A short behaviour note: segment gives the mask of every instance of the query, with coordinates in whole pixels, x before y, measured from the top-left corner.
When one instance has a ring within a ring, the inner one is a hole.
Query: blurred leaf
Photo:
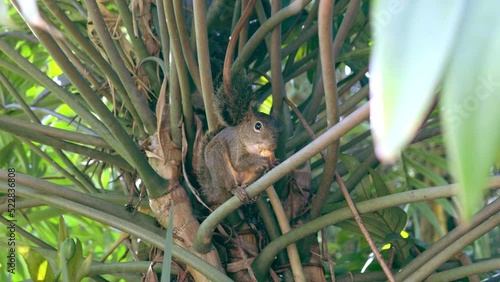
[[[436,215],[426,203],[422,203],[418,202],[419,203],[414,203],[412,204],[417,210],[421,212],[424,218],[426,219],[434,226],[441,236],[445,234],[442,228]]]
[[[447,171],[448,169],[448,165],[446,159],[438,154],[436,152],[425,149],[418,147],[412,146],[407,148],[405,152],[410,152],[412,155],[417,156],[423,160],[437,166],[442,169]]]
[[[378,157],[386,161],[391,161],[397,158],[401,150],[413,137],[420,126],[433,98],[435,89],[445,68],[458,29],[460,25],[461,15],[467,2],[450,0],[436,2],[432,0],[414,1],[407,1],[375,0],[372,6],[372,22],[374,44],[370,63],[371,111],[372,132],[374,137],[375,149]]]
[[[338,62],[346,61],[350,60],[357,61],[364,60],[368,60],[371,51],[371,47],[365,47],[367,48],[357,49],[353,50],[338,57],[335,61]]]
[[[27,246],[23,246],[18,248],[18,252],[22,255],[28,267],[29,272],[32,280],[35,281],[55,281],[55,276],[51,267],[48,261],[41,255],[36,251]]]
[[[343,164],[347,167],[349,172],[351,173],[354,171],[359,167],[360,163],[356,158],[350,155],[341,153],[340,155],[339,153],[339,157]]]
[[[442,185],[447,185],[448,183],[445,179],[434,170],[427,166],[416,161],[411,158],[405,158],[407,157],[404,158],[406,166],[411,166],[413,169],[424,177],[432,182],[433,184],[441,186]],[[428,188],[428,185],[424,186]]]
[[[28,22],[32,24],[42,28],[47,27],[47,24],[43,19],[41,15],[37,5],[36,0],[26,0],[18,2],[19,7],[24,19]]]
[[[6,145],[2,146],[2,149],[0,149],[0,166],[3,167],[7,167],[10,165],[8,161],[12,160],[12,155],[14,148],[18,146],[20,142],[19,139],[14,139],[11,141]]]
[[[485,0],[468,4],[448,73],[444,79],[442,116],[444,120],[445,139],[448,149],[450,166],[454,176],[459,184],[459,188],[465,219],[470,219],[473,213],[480,208],[487,176],[499,150],[500,133],[498,129],[500,97],[499,87],[500,77],[500,69],[498,65],[500,58],[500,18],[497,13],[500,9],[500,2],[495,0]]]
[[[455,218],[458,218],[456,210],[453,206],[448,199],[436,199],[435,201],[451,216]]]
[[[419,189],[428,187],[429,185],[422,181],[414,177],[410,177],[407,179],[407,183],[409,187],[415,188]]]
[[[12,28],[16,26],[15,25],[11,18],[10,18],[8,10],[9,10],[8,6],[6,5],[5,1],[0,1],[0,26],[4,26]]]

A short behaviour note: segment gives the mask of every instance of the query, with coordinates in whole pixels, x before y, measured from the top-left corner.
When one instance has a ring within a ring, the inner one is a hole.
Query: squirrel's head
[[[269,115],[256,111],[251,110],[247,115],[243,123],[244,127],[243,131],[245,136],[242,140],[244,142],[249,146],[251,146],[256,150],[260,151],[265,150],[272,150],[276,149],[278,141],[279,127],[277,120],[273,117]]]

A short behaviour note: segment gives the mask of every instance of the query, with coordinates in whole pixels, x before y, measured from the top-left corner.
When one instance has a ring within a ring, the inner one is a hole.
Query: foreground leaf
[[[445,139],[448,149],[450,167],[455,178],[460,184],[460,193],[463,206],[463,212],[466,219],[470,219],[473,213],[479,209],[488,174],[498,152],[498,143],[500,139],[500,133],[498,129],[500,97],[500,69],[498,65],[500,58],[500,19],[497,12],[500,8],[500,2],[495,0],[473,2],[468,5],[460,33],[448,72],[443,84],[443,103],[442,114],[444,122]]]
[[[431,104],[437,84],[441,78],[444,69],[457,32],[465,2],[449,0],[436,2],[431,0],[419,1],[404,1],[378,0],[373,2],[372,23],[374,38],[374,45],[370,62],[371,112],[372,131],[375,143],[375,150],[378,157],[384,161],[392,161],[398,157],[401,150],[413,137],[420,126]]]
[[[52,269],[47,259],[46,259],[36,251],[31,248],[27,246],[23,246],[18,249],[19,252],[23,257],[28,267],[28,270],[33,281],[55,281],[55,277]]]

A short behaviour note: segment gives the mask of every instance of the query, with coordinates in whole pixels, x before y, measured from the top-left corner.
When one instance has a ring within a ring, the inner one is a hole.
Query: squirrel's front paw
[[[275,158],[275,159],[272,160],[268,167],[268,169],[272,169],[281,163],[280,162],[279,160]]]
[[[249,204],[254,203],[257,199],[257,197],[251,198],[249,198],[249,196],[246,190],[247,184],[246,184],[239,186],[233,190],[233,194],[244,204]]]

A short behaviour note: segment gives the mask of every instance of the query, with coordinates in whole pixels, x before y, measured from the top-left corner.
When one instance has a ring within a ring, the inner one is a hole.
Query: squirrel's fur
[[[256,97],[252,90],[253,77],[244,72],[231,78],[230,91],[226,93],[223,82],[214,95],[214,104],[222,126],[207,133],[204,137],[201,148],[197,170],[198,180],[201,186],[202,193],[209,204],[221,204],[242,189],[262,175],[264,171],[276,162],[273,151],[277,145],[278,128],[277,121],[272,117],[258,111],[254,103]]]
[[[252,84],[256,76],[246,73],[248,72],[243,72],[231,76],[229,93],[227,93],[223,82],[221,84],[215,94],[214,104],[220,121],[222,122],[224,126],[235,126],[239,124],[243,121],[249,110],[257,110],[255,106],[256,95],[252,90]]]

